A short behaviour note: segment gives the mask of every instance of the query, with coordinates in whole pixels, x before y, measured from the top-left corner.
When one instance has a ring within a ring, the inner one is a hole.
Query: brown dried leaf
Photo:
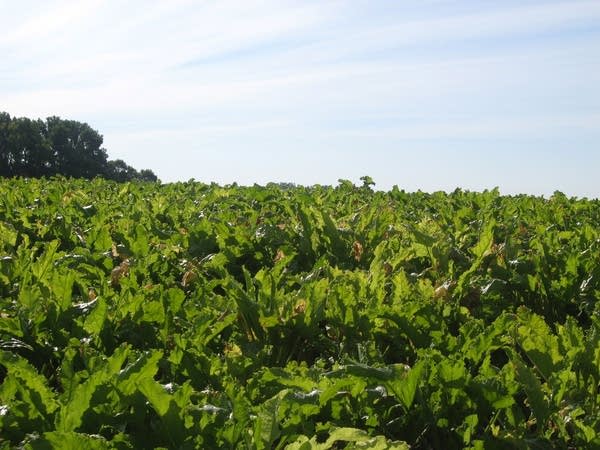
[[[286,255],[285,254],[281,249],[278,249],[276,255],[275,254],[274,261],[275,263],[278,262],[284,258],[285,258]]]
[[[183,287],[185,287],[189,285],[198,278],[196,273],[191,270],[187,270],[184,274],[182,278],[182,282],[181,283]]]
[[[353,256],[356,261],[360,261],[362,257],[364,249],[361,243],[357,241],[355,241],[352,246],[352,252]]]
[[[123,277],[128,275],[129,271],[130,263],[128,259],[125,259],[121,264],[113,269],[111,273],[111,284],[114,288],[120,285],[120,279]]]
[[[305,299],[300,299],[296,304],[294,307],[294,311],[295,315],[304,313],[306,309],[307,304]]]

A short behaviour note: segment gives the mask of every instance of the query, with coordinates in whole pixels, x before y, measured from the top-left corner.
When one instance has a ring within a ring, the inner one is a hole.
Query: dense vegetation
[[[12,117],[7,112],[0,112],[0,177],[36,177],[61,175],[71,177],[90,179],[96,177],[101,177],[122,182],[135,180],[150,181],[157,181],[156,175],[149,169],[138,171],[121,160],[109,160],[106,150],[102,147],[103,137],[87,124],[71,120],[63,120],[58,117],[49,117],[46,121]]]
[[[600,448],[600,306],[600,201],[570,199],[557,192],[550,198],[500,196],[497,191],[438,193],[373,192],[367,177],[363,187],[342,181],[338,187],[225,187],[195,183],[170,184],[22,179],[0,181],[0,448],[208,448],[307,449],[462,448]]]

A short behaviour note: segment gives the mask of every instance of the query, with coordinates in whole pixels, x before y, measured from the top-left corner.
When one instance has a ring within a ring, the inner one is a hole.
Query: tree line
[[[7,112],[0,112],[0,177],[41,177],[59,175],[77,178],[88,178],[101,177],[122,182],[135,180],[150,181],[158,181],[157,176],[150,169],[137,170],[120,159],[109,160],[106,150],[102,147],[103,137],[86,123],[62,119],[56,116],[48,117],[47,120],[11,117]]]

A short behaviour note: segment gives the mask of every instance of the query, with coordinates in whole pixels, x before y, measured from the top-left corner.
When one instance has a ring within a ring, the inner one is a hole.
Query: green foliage
[[[60,175],[70,177],[90,179],[96,177],[102,177],[122,182],[135,180],[155,182],[159,180],[149,168],[139,172],[121,160],[109,160],[106,151],[102,146],[103,137],[86,123],[52,117],[48,117],[46,121],[12,117],[8,113],[0,112],[0,177],[36,177]]]
[[[437,193],[376,192],[371,178],[364,176],[360,187],[342,179],[336,188],[285,186],[224,187],[191,182],[165,185],[74,180],[15,179],[0,181],[0,448],[231,448],[268,449],[541,448],[600,448],[600,306],[600,202],[571,199],[557,193],[549,199],[524,196],[502,197],[497,191]],[[11,123],[2,114],[0,124]]]

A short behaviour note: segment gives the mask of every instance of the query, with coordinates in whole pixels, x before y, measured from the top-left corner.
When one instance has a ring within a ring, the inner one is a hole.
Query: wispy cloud
[[[3,57],[0,84],[1,107],[13,114],[40,117],[56,114],[90,122],[105,134],[107,144],[126,159],[128,147],[144,141],[146,150],[175,139],[181,149],[201,141],[223,152],[235,144],[281,152],[287,136],[313,148],[322,146],[322,155],[348,146],[349,139],[364,143],[370,138],[394,153],[384,141],[447,139],[475,140],[508,138],[528,143],[546,136],[577,135],[583,146],[600,139],[596,125],[600,112],[600,3],[595,0],[559,1],[546,0],[493,2],[455,1],[403,2],[333,1],[311,2],[265,0],[219,1],[174,0],[169,2],[49,1],[41,6],[25,1],[2,5],[0,47]]]
[[[43,4],[38,4],[33,7],[27,6],[29,14],[22,23],[15,23],[9,15],[4,15],[3,26],[4,33],[0,38],[0,46],[10,45],[29,46],[44,45],[44,41],[62,33],[67,28],[77,24],[80,20],[89,18],[100,6],[102,2],[98,0],[89,0],[84,2],[75,2],[66,1],[55,3],[50,2]]]
[[[404,120],[396,120],[392,126],[378,125],[366,126],[356,129],[350,129],[346,127],[336,130],[331,128],[327,131],[328,135],[351,137],[403,140],[418,140],[425,141],[432,140],[445,141],[453,139],[499,140],[506,139],[546,139],[563,136],[570,133],[582,132],[597,133],[600,122],[600,113],[593,113],[567,116],[563,115],[542,115],[515,117],[485,117],[474,120],[467,117],[461,117],[427,120],[411,118]]]

